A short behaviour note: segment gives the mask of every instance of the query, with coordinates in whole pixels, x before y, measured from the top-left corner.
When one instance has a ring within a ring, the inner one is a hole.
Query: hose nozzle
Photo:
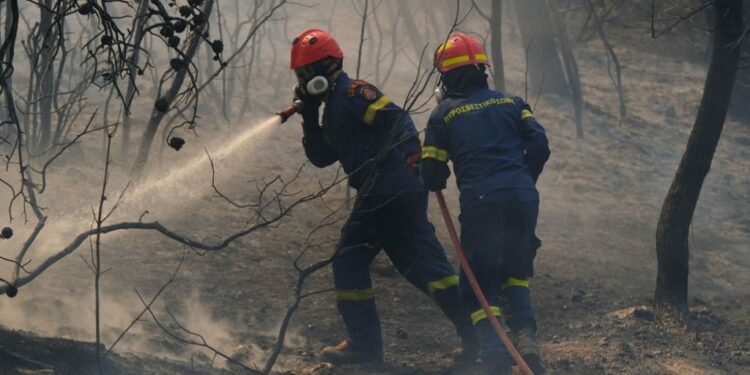
[[[296,113],[299,113],[302,109],[303,102],[299,100],[295,100],[292,105],[281,111],[275,114],[281,118],[281,123],[285,122],[292,116]]]

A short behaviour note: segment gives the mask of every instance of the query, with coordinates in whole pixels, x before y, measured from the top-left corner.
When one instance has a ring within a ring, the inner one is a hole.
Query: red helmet
[[[331,34],[319,29],[309,29],[300,34],[292,43],[291,58],[290,69],[296,69],[330,57],[342,59],[344,55],[338,44]]]
[[[488,58],[484,46],[477,40],[461,32],[455,32],[449,36],[446,42],[439,46],[435,53],[434,59],[434,63],[439,72],[444,73],[463,66],[480,64],[489,65]]]

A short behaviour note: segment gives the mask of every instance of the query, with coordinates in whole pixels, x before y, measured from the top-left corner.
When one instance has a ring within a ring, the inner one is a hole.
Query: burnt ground
[[[654,232],[660,206],[685,145],[701,96],[706,69],[699,63],[657,55],[646,47],[619,48],[630,115],[621,122],[617,114],[617,102],[599,43],[592,41],[577,51],[586,98],[585,139],[576,140],[570,102],[554,97],[531,98],[536,115],[548,130],[553,155],[539,184],[542,202],[538,233],[544,244],[539,253],[533,288],[543,350],[552,374],[742,374],[750,372],[750,277],[748,252],[750,248],[750,126],[731,119],[727,123],[697,209],[691,235],[691,328],[667,328],[655,322],[650,311],[655,277]],[[309,233],[344,201],[345,189],[336,187],[323,200],[301,206],[276,227],[249,235],[217,253],[198,254],[153,234],[132,232],[104,237],[104,263],[109,266],[104,278],[104,343],[109,345],[142,308],[133,289],[150,298],[166,281],[183,254],[187,254],[180,273],[154,307],[162,319],[168,306],[180,322],[226,353],[236,353],[247,366],[261,366],[274,341],[281,317],[293,300],[291,292],[297,276],[291,263],[304,246]],[[338,342],[343,331],[331,293],[319,293],[304,300],[293,320],[277,372],[293,374],[470,374],[472,369],[452,369],[447,354],[458,344],[447,322],[431,302],[393,272],[381,258],[372,266],[385,335],[387,364],[373,367],[346,366],[334,368],[317,363],[316,354],[322,346]],[[36,369],[37,373],[94,374],[93,350],[92,277],[79,256],[70,256],[20,292],[17,298],[0,302],[0,347],[17,356],[0,356],[0,374],[27,373],[19,370],[52,367],[51,371]],[[141,374],[242,373],[205,351],[176,343],[144,316],[106,361],[113,374]],[[251,215],[216,198],[202,180],[202,188],[172,187],[142,198],[152,215],[184,234],[212,241],[244,226]],[[279,174],[289,177],[304,159],[299,143],[300,129],[294,124],[259,135],[251,149],[216,164],[222,190],[241,201],[252,201],[257,195],[253,181]],[[61,213],[78,206],[87,211],[99,180],[98,141],[77,151],[90,161],[56,173],[57,194],[84,198],[57,201]],[[315,233],[305,263],[327,256],[337,236],[338,223]],[[156,176],[203,152],[200,140],[189,140],[184,152],[165,151]],[[521,48],[506,53],[510,91],[523,92],[523,81]],[[306,169],[294,187],[308,192],[337,171],[331,168],[321,171]],[[332,287],[329,268],[311,277],[305,290],[324,290]],[[433,200],[429,214],[449,255],[453,251]],[[457,215],[455,187],[449,183],[448,197]],[[268,110],[258,110],[258,119],[272,112],[277,103],[268,101]],[[397,97],[406,90],[393,86],[390,96]],[[88,257],[89,246],[82,246],[78,253]],[[205,133],[226,131],[212,126]]]

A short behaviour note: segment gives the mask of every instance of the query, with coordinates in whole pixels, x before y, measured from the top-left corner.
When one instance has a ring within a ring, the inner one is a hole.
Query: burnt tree
[[[491,57],[494,82],[494,86],[496,90],[505,91],[505,81],[502,48],[502,0],[492,0],[491,14],[490,18],[491,36]]]
[[[704,180],[710,169],[712,159],[720,137],[730,101],[740,56],[740,49],[737,43],[743,32],[742,0],[715,0],[715,12],[712,58],[704,89],[703,96],[696,120],[688,140],[687,146],[663,205],[657,225],[656,236],[656,250],[658,262],[658,272],[655,293],[655,313],[662,321],[686,323],[688,316],[687,296],[688,292],[689,254],[688,238],[690,225]]]
[[[183,85],[189,72],[191,81],[193,78],[193,73],[189,71],[191,63],[201,42],[201,37],[208,27],[207,23],[204,21],[196,26],[184,50],[180,50],[181,60],[184,66],[174,66],[174,74],[169,87],[166,91],[162,93],[160,88],[159,98],[156,100],[142,138],[136,158],[131,171],[132,176],[138,177],[145,168],[148,160],[150,150],[158,128],[170,107],[178,97],[183,89]],[[203,20],[209,20],[213,6],[213,0],[207,0],[203,5],[199,14]]]
[[[742,120],[747,124],[750,124],[750,108],[747,104],[750,99],[750,35],[750,31],[747,31],[741,39],[742,59],[740,65],[740,69],[737,74],[735,85],[730,106],[730,114]],[[744,0],[743,5],[743,9],[745,13],[745,22],[750,24],[750,0]]]
[[[514,3],[518,22],[526,54],[529,87],[530,93],[547,93],[558,94],[567,96],[569,92],[562,63],[558,52],[555,31],[548,26],[552,24],[550,13],[545,0],[516,0]]]
[[[576,133],[578,138],[584,138],[583,123],[583,109],[584,105],[582,88],[578,66],[573,51],[561,10],[556,7],[555,2],[547,0],[552,14],[551,19],[559,37],[559,45],[566,73],[566,76],[573,102],[576,127]]]

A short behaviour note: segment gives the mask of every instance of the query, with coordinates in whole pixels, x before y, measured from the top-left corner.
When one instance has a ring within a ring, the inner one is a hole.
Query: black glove
[[[311,123],[317,125],[319,117],[319,108],[322,103],[322,101],[320,97],[307,94],[297,83],[294,89],[294,94],[295,100],[298,100],[302,102],[302,107],[300,113],[303,118],[303,123]]]

